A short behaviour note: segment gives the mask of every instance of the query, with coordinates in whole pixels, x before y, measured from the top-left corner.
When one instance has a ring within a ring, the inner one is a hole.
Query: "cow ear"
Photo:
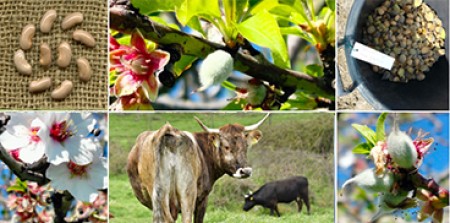
[[[262,136],[262,132],[258,130],[254,130],[249,132],[248,132],[246,136],[247,138],[247,142],[249,146],[252,146],[259,142],[259,140],[260,140]]]
[[[214,147],[215,148],[219,148],[220,146],[220,138],[218,134],[210,134],[210,140],[211,140]]]

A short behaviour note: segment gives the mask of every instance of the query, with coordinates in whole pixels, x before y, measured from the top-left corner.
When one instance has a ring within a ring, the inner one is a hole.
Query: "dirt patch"
[[[338,109],[343,110],[373,110],[373,107],[365,100],[357,89],[352,91],[338,96]],[[347,22],[347,18],[354,0],[341,0],[337,2],[337,18],[338,31],[337,35],[339,40],[343,38],[345,33],[345,27]],[[345,54],[343,47],[338,49],[338,56],[337,54],[338,61],[338,65],[339,73],[344,89],[349,89],[353,83],[349,74]]]

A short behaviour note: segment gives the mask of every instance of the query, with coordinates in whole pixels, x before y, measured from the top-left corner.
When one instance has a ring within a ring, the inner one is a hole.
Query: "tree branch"
[[[151,20],[147,17],[139,14],[130,7],[129,3],[122,5],[118,5],[112,2],[110,10],[110,28],[126,34],[130,34],[137,29],[143,34],[144,38],[151,40],[162,45],[179,44],[183,54],[204,58],[209,54],[218,49],[227,50],[225,46],[211,42],[205,39],[196,37],[162,25]],[[322,96],[334,96],[334,91],[331,86],[327,86],[325,81],[300,72],[280,68],[261,57],[257,58],[242,52],[237,52],[234,56],[235,63],[234,66],[236,70],[243,72],[255,78],[263,80],[280,87],[283,89],[295,89],[299,86],[305,92]]]

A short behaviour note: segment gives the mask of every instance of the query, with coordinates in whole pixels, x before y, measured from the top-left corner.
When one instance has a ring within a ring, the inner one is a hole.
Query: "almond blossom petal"
[[[116,79],[115,88],[115,92],[118,97],[129,95],[136,91],[136,90],[142,82],[142,81],[137,80],[131,75],[121,75]]]
[[[158,95],[158,84],[154,75],[152,75],[147,79],[142,82],[142,89],[145,96],[147,98],[151,101],[155,101]]]
[[[140,53],[146,54],[148,53],[147,50],[145,41],[142,35],[138,29],[137,31],[133,32],[131,36],[131,45],[135,47],[136,49],[140,51]]]
[[[27,146],[22,148],[19,152],[19,154],[18,158],[25,163],[31,164],[36,162],[44,156],[45,149],[45,145],[43,142],[39,142],[37,143],[31,143],[31,144]]]
[[[154,50],[154,51],[150,53],[149,57],[150,61],[149,67],[154,68],[153,70],[155,71],[157,70],[161,70],[163,69],[165,65],[167,65],[170,59],[170,54],[164,51],[160,50]]]

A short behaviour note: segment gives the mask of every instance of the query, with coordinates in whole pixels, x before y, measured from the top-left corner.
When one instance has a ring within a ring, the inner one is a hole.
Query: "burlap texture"
[[[108,72],[107,68],[108,58],[108,42],[107,38],[108,32],[108,13],[107,0],[0,0],[0,108],[19,110],[25,109],[72,110],[106,110],[108,102]],[[33,41],[32,49],[25,51],[26,58],[33,67],[33,75],[25,76],[19,73],[13,63],[13,56],[16,50],[20,49],[19,40],[23,26],[31,23],[36,26],[36,32]],[[57,48],[62,41],[67,41],[71,46],[73,55],[70,66],[62,71],[56,64]],[[72,92],[64,101],[55,101],[50,96],[51,92],[64,80],[70,80],[75,84]],[[76,62],[77,58],[83,56],[88,59],[94,72],[92,77],[86,84],[79,79]],[[28,92],[29,82],[46,76],[52,77],[52,87],[43,93],[33,94]],[[56,10],[58,14],[50,33],[44,34],[39,31],[39,23],[43,14],[50,9]],[[95,39],[97,44],[94,48],[89,48],[73,40],[72,34],[75,29],[82,29],[91,33]],[[61,22],[66,15],[73,12],[82,12],[84,17],[83,23],[65,31],[61,30]],[[52,48],[52,64],[47,71],[39,64],[39,45],[44,42]]]

